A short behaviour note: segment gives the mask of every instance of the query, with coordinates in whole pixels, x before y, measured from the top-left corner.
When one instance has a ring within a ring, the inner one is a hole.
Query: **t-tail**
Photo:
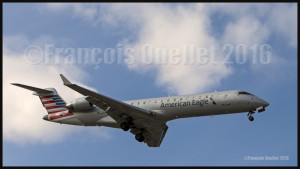
[[[64,106],[66,106],[66,103],[60,96],[54,88],[47,88],[43,89],[25,85],[16,83],[12,83],[12,85],[13,85],[27,89],[33,91],[33,95],[39,96],[40,99],[48,114],[49,115],[44,116],[43,120],[53,120],[64,117],[72,115],[74,115],[68,111],[70,110]]]

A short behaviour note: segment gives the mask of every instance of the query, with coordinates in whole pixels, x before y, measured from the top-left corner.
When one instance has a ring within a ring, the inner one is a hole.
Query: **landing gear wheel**
[[[122,122],[120,126],[124,131],[128,131],[130,127],[129,128],[129,124],[125,122],[123,122],[123,124]]]
[[[255,120],[254,119],[254,117],[253,116],[249,116],[248,120],[249,119],[251,121]]]
[[[135,135],[135,139],[140,142],[143,142],[144,140],[144,136],[140,133]]]

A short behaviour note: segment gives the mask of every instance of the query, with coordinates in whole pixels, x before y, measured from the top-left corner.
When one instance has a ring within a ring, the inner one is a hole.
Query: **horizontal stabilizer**
[[[34,87],[21,84],[15,83],[10,83],[13,85],[23,88],[33,91],[40,94],[49,94],[53,93],[53,91],[39,88]]]

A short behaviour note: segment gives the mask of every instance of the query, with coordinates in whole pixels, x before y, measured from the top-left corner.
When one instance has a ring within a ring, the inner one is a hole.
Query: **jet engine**
[[[81,98],[79,98],[72,101],[72,102],[67,104],[66,107],[66,108],[71,109],[75,111],[83,111],[91,109],[93,106],[93,104],[89,102],[85,99],[85,97]]]

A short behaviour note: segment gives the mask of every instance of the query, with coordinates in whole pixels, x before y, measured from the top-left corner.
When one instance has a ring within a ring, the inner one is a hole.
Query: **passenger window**
[[[180,101],[182,101],[182,98],[180,98]]]
[[[143,104],[146,104],[146,101],[144,101]]]
[[[131,103],[132,106],[134,103]]]
[[[155,103],[157,103],[157,100],[155,100]]]
[[[170,99],[168,99],[167,101],[168,103]]]
[[[176,101],[176,98],[174,98],[174,101]]]
[[[141,102],[138,102],[138,106],[140,103]]]

